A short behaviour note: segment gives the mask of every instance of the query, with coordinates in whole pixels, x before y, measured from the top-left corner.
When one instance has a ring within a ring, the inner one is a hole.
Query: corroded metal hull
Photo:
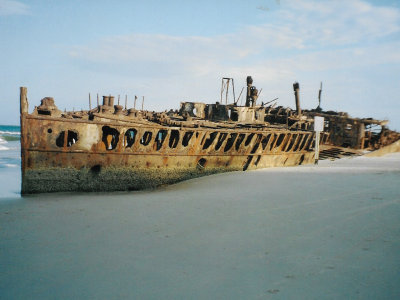
[[[234,97],[232,103],[228,104],[228,92],[223,105],[221,89],[221,102],[210,104],[195,102],[182,102],[179,111],[152,112],[143,110],[136,110],[136,97],[134,107],[129,109],[118,104],[114,105],[114,96],[103,96],[103,103],[92,109],[89,94],[89,110],[78,112],[62,112],[55,106],[53,97],[42,98],[40,105],[30,114],[28,110],[27,89],[22,87],[20,97],[21,119],[22,193],[32,193],[66,191],[98,191],[137,190],[155,187],[205,175],[223,172],[282,166],[291,166],[313,163],[318,159],[314,153],[315,144],[327,146],[322,150],[323,157],[338,158],[342,155],[362,154],[364,150],[374,150],[393,144],[400,139],[400,133],[388,129],[384,120],[350,118],[347,114],[322,111],[319,105],[316,110],[301,110],[299,99],[299,84],[295,82],[296,111],[286,108],[256,103],[260,92],[252,85],[253,79],[248,75],[246,103],[244,107],[238,105],[239,98]],[[314,117],[324,117],[322,140],[314,132]],[[223,87],[228,88],[232,78],[223,78]]]
[[[314,154],[311,150],[314,136],[313,132],[276,129],[263,130],[233,129],[182,128],[146,125],[122,119],[117,120],[105,116],[92,120],[81,120],[57,118],[49,116],[34,116],[23,112],[21,116],[22,182],[22,193],[31,193],[65,191],[99,191],[136,190],[154,187],[210,174],[276,166],[290,166],[314,162]]]

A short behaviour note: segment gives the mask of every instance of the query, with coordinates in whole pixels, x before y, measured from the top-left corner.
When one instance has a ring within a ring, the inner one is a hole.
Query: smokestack
[[[296,81],[293,85],[294,92],[295,96],[296,106],[296,111],[298,116],[301,116],[301,110],[300,106],[299,91],[300,89],[298,81],[297,83]]]
[[[109,96],[109,106],[114,106],[114,96]]]
[[[252,99],[251,96],[251,89],[253,81],[252,77],[251,76],[247,76],[247,80],[246,78],[247,84],[247,90],[246,101],[245,105],[246,107],[250,107],[250,103]]]
[[[107,96],[103,96],[103,106],[109,106],[109,97]]]

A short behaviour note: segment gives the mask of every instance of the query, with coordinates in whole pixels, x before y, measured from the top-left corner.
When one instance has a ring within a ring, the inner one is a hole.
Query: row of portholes
[[[309,136],[305,136],[301,134],[281,134],[277,135],[272,133],[265,136],[261,134],[257,134],[256,140],[250,153],[255,153],[260,145],[264,151],[269,143],[269,150],[276,149],[281,146],[282,150],[287,152],[307,149],[311,146],[312,140]],[[202,150],[207,150],[216,139],[215,150],[220,150],[226,139],[226,142],[223,151],[227,153],[234,145],[237,152],[244,140],[244,146],[248,146],[254,137],[255,133],[246,134],[244,133],[233,133],[219,132],[212,132],[204,136],[201,142]],[[107,150],[112,150],[116,148],[118,144],[120,135],[117,129],[107,126],[103,126],[102,131],[103,133],[102,140],[105,145]],[[72,130],[60,132],[56,140],[57,147],[63,147],[65,142],[67,147],[70,147],[78,141],[78,133]],[[136,129],[131,128],[125,132],[123,142],[123,147],[128,148],[133,146],[137,133]],[[168,131],[161,128],[155,136],[156,150],[160,150],[166,138]],[[180,135],[178,130],[171,130],[168,146],[171,148],[176,148],[179,142]],[[140,144],[146,146],[150,144],[154,133],[150,131],[145,131],[140,140]],[[193,131],[186,131],[182,139],[182,146],[187,147],[194,133]],[[49,128],[48,133],[53,132]]]
[[[102,140],[107,150],[111,150],[116,149],[119,140],[120,134],[118,130],[114,128],[107,126],[103,126],[102,131]],[[131,148],[134,144],[138,133],[136,129],[130,127],[125,133],[123,137],[122,146],[125,148]],[[156,150],[160,150],[166,138],[168,131],[164,129],[158,131],[155,135],[154,139]],[[169,148],[176,148],[178,144],[179,140],[179,130],[171,130],[169,141]],[[149,145],[153,137],[154,132],[150,131],[145,131],[138,142],[142,145],[145,146]],[[183,146],[187,146],[190,139],[194,132],[186,132],[182,141]]]
[[[294,151],[306,149],[308,150],[312,142],[311,134],[277,134],[271,133],[266,135],[251,133],[237,133],[215,132],[211,132],[203,136],[200,146],[205,151],[217,140],[215,144],[215,150],[219,151],[225,142],[223,150],[225,152],[229,151],[234,145],[237,152],[244,141],[244,147],[248,147],[256,134],[255,141],[250,153],[255,153],[261,144],[263,151],[269,146],[267,150],[272,150],[281,147],[283,151]],[[146,130],[140,138],[139,143],[144,146],[148,146],[154,137],[155,148],[157,151],[161,149],[164,143],[168,133],[167,129],[162,129],[155,133]],[[105,145],[107,150],[112,150],[117,147],[120,135],[118,130],[107,126],[103,126],[103,135],[102,140]],[[129,148],[133,146],[137,137],[138,133],[136,129],[132,128],[126,131],[124,135],[122,144],[124,148]],[[168,142],[169,148],[176,148],[180,140],[180,131],[171,129]],[[187,147],[194,134],[194,131],[186,131],[181,140],[182,146]],[[196,137],[199,135],[196,132]]]
[[[107,126],[103,126],[102,131],[102,140],[107,150],[111,150],[116,149],[119,141],[120,134],[117,129]],[[136,129],[132,128],[126,131],[123,138],[122,145],[125,148],[129,148],[133,146],[138,133]],[[156,150],[160,150],[162,147],[167,136],[168,130],[162,129],[155,134],[154,141]],[[176,148],[180,140],[180,132],[177,130],[171,130],[168,143],[169,148]],[[148,146],[153,138],[154,133],[151,131],[145,131],[138,142],[144,146]],[[181,139],[182,146],[187,147],[194,134],[194,131],[186,131]],[[207,149],[219,132],[212,132],[207,140],[205,135],[201,143],[203,145],[203,149]],[[238,133],[231,133],[224,148],[225,152],[229,150],[233,145]],[[216,148],[219,149],[228,134],[226,133],[222,133]],[[243,140],[245,135],[246,134],[239,134],[239,140]],[[246,140],[246,146],[250,141],[252,136]],[[196,137],[199,135],[196,132]]]
[[[265,136],[258,134],[258,137],[251,152],[251,153],[255,153],[261,143],[262,151],[267,150],[271,151],[275,149],[280,149],[285,152],[293,151],[309,150],[313,140],[311,134],[274,134],[272,133]]]
[[[250,153],[255,153],[261,145],[263,151],[269,146],[267,150],[271,151],[271,150],[280,148],[287,152],[306,149],[308,150],[312,142],[311,134],[275,134],[271,133],[266,135],[261,134],[257,134],[252,148]],[[217,138],[218,132],[211,132],[207,138],[204,137],[202,143],[202,149],[206,150],[214,143],[216,138],[215,150],[218,151],[221,147],[226,139],[227,139],[224,149],[224,152],[229,151],[234,144],[236,151],[238,151],[244,140],[244,146],[247,147],[251,142],[256,134],[254,133],[247,134],[241,133],[230,133],[228,138],[228,133],[221,132]]]
[[[230,133],[228,138],[228,133],[221,132],[218,137],[218,139],[215,145],[215,150],[218,151],[226,140],[225,146],[223,150],[225,152],[229,151],[235,144],[235,148],[237,152],[244,140],[245,147],[246,146],[248,146],[253,138],[255,134],[253,133],[247,134],[247,138],[245,133]],[[202,149],[207,150],[215,140],[217,136],[218,132],[213,132],[211,133],[210,133],[208,138],[204,140],[201,144],[203,145]]]

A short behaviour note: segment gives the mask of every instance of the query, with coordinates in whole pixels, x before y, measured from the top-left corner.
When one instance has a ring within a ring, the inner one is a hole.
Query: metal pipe
[[[244,87],[243,87],[238,97],[235,102],[236,104],[238,102],[241,96],[244,89]]]
[[[321,110],[321,105],[320,107],[321,101],[322,87],[322,83],[321,81],[320,86],[318,97],[318,109]]]
[[[226,95],[225,104],[227,104],[228,98],[228,94],[229,88],[230,78],[227,78],[226,89]]]
[[[224,78],[222,78],[221,87],[221,92],[220,103],[222,103],[222,100],[224,88]]]
[[[233,99],[235,103],[235,93],[234,84],[234,80],[232,77],[232,83],[233,95]]]
[[[251,88],[253,81],[253,80],[251,76],[247,76],[247,80],[246,78],[247,84],[247,93],[245,106],[248,107],[250,107],[251,97]]]
[[[89,92],[89,110],[91,110],[91,96]]]
[[[294,92],[295,96],[296,107],[296,111],[298,116],[301,116],[301,111],[299,95],[299,91],[300,89],[298,81],[297,83],[296,81],[293,85]]]

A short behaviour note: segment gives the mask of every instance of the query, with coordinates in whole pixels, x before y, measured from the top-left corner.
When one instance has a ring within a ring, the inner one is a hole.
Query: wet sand
[[[379,158],[360,157],[332,162],[324,161],[317,166],[305,166],[230,173],[195,179],[152,191],[141,192],[37,195],[23,198],[0,198],[0,299],[394,299],[400,297],[400,152]]]

